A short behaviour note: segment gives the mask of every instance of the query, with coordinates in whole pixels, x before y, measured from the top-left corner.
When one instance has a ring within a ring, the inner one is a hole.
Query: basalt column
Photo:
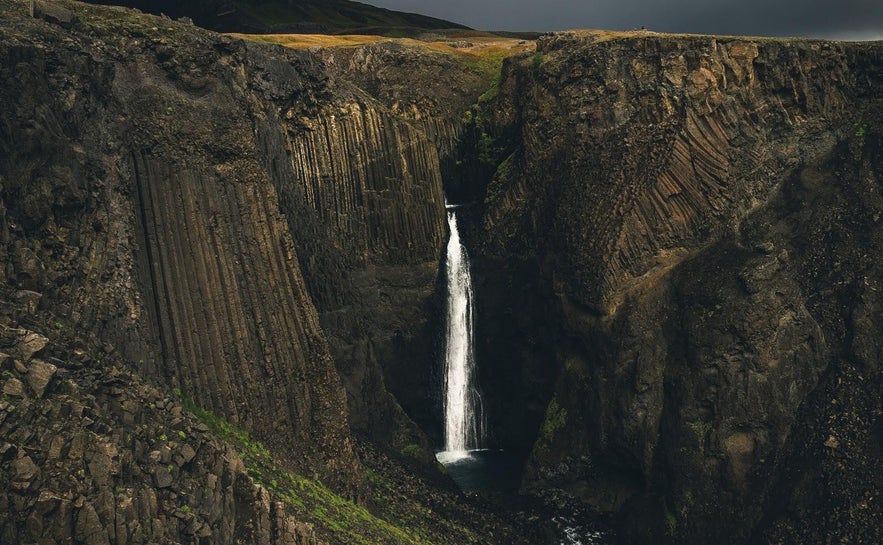
[[[335,362],[347,388],[354,429],[398,450],[413,444],[428,446],[423,434],[400,409],[399,402],[423,429],[432,427],[431,401],[426,394],[434,389],[432,371],[434,345],[432,316],[436,314],[436,286],[441,249],[444,239],[444,199],[436,149],[423,133],[366,96],[355,93],[352,101],[342,101],[326,107],[315,117],[300,119],[283,145],[290,151],[290,160],[276,165],[276,178],[288,215],[297,217],[295,229],[314,234],[299,237],[298,247],[309,248],[315,240],[327,241],[323,248],[303,252],[301,263],[324,330],[328,333]]]
[[[132,175],[139,271],[148,321],[162,351],[157,362],[145,365],[186,397],[254,433],[294,469],[351,490],[361,482],[349,438],[346,401],[318,317],[303,280],[294,243],[275,190],[257,154],[244,83],[233,69],[194,97],[155,66],[135,63],[120,68],[113,85],[134,125],[129,167]]]

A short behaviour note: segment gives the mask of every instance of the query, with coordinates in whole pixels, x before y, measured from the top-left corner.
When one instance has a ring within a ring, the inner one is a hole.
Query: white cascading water
[[[475,362],[473,344],[473,297],[468,255],[460,240],[454,207],[448,206],[447,216],[450,233],[447,249],[447,324],[445,348],[445,397],[444,406],[445,428],[445,452],[438,455],[441,462],[453,461],[466,457],[470,449],[480,448],[483,440],[483,420],[480,396],[473,383]]]

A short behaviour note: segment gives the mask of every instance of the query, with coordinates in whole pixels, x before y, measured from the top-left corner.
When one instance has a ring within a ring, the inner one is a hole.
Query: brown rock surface
[[[31,389],[38,398],[43,396],[47,388],[57,371],[57,367],[53,365],[40,360],[35,359],[28,363],[26,379]]]
[[[779,542],[819,541],[827,534],[868,543],[881,539],[874,489],[881,481],[879,449],[860,438],[874,436],[880,413],[879,343],[863,333],[879,322],[881,270],[873,257],[881,246],[881,87],[881,45],[569,31],[540,38],[536,54],[508,64],[498,101],[483,112],[499,142],[512,141],[487,189],[481,217],[469,230],[481,257],[475,260],[479,348],[486,375],[516,394],[516,402],[494,399],[497,414],[517,415],[498,424],[516,441],[522,421],[534,422],[541,431],[529,457],[524,486],[529,489],[559,488],[601,508],[620,512],[624,542],[741,543],[774,537]],[[846,390],[853,410],[838,428],[853,439],[848,453],[822,446]],[[839,466],[827,462],[833,453],[841,457]]]
[[[426,440],[385,389],[383,364],[415,349],[399,346],[423,342],[444,233],[443,204],[437,151],[425,133],[351,84],[332,81],[318,55],[246,43],[163,18],[60,0],[52,5],[76,15],[68,22],[30,18],[10,0],[0,0],[0,75],[19,84],[0,88],[0,142],[16,142],[0,155],[0,303],[0,348],[23,361],[3,361],[3,387],[19,394],[0,401],[0,512],[0,542],[177,543],[420,543],[466,543],[512,532],[498,517],[470,509],[455,495],[401,473],[387,479],[387,467],[377,468],[370,483],[351,445],[347,402],[335,365],[339,365],[359,419],[356,430],[376,433],[390,452]],[[14,478],[12,461],[24,451],[41,470],[31,481]],[[20,289],[42,294],[38,305],[8,303]],[[33,332],[39,343],[15,348],[21,332]],[[47,366],[30,376],[36,354]],[[30,398],[25,381],[42,396]]]
[[[174,21],[136,17],[127,12],[62,3],[58,6],[84,15],[71,32],[40,20],[10,18],[3,30],[1,52],[3,77],[21,82],[2,91],[3,140],[20,143],[2,158],[4,236],[14,258],[3,266],[17,286],[38,291],[71,321],[102,336],[107,354],[121,353],[141,365],[139,371],[255,433],[296,469],[319,472],[328,482],[355,492],[361,484],[358,464],[349,441],[345,397],[299,267],[293,239],[260,154],[254,117],[261,114],[260,99],[273,90],[259,87],[260,67],[277,61],[237,43]],[[305,64],[291,85],[288,101],[322,91],[324,75]],[[29,333],[17,346],[24,361],[45,347],[46,338]],[[304,63],[306,55],[291,54],[291,63]],[[37,372],[32,387],[40,388]]]

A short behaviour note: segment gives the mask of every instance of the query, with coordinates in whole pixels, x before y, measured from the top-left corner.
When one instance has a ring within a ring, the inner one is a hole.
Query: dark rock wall
[[[10,209],[19,208],[36,217],[6,240],[17,250],[8,267],[19,287],[53,291],[85,329],[105,331],[107,341],[147,371],[204,405],[280,444],[294,439],[304,452],[290,451],[292,463],[326,457],[322,452],[349,451],[338,424],[347,416],[327,364],[331,355],[347,390],[353,429],[398,450],[407,445],[429,446],[425,437],[387,390],[386,382],[426,428],[437,419],[435,403],[436,284],[438,261],[445,235],[442,182],[436,140],[453,149],[453,121],[439,113],[459,108],[473,88],[459,90],[457,105],[411,90],[407,109],[385,91],[399,86],[381,82],[371,85],[377,99],[344,81],[330,56],[249,46],[166,19],[140,19],[124,11],[81,14],[74,9],[64,26],[38,25],[49,41],[70,30],[70,53],[36,65],[18,49],[8,66],[34,85],[8,90],[10,106],[19,102],[43,114],[20,110],[7,128],[9,141],[29,132],[18,124],[49,115],[46,127],[29,128],[36,142],[8,156]],[[72,252],[61,265],[56,254],[41,264],[40,248],[23,247],[25,238],[46,246],[41,225],[58,232],[60,220],[45,222],[46,211],[58,209],[87,229],[82,238],[96,261],[85,284],[54,279],[81,267],[82,252]],[[389,75],[402,54],[418,67],[422,54],[375,46],[370,65]],[[317,400],[329,401],[334,419],[312,418]],[[43,81],[42,63],[59,63],[57,80]],[[18,188],[37,171],[53,185]],[[327,478],[353,471],[325,458]],[[434,63],[419,74],[423,78],[445,56],[431,55]],[[80,88],[60,100],[63,86]],[[465,80],[475,86],[480,79],[469,71]],[[11,226],[20,227],[24,218],[10,217]],[[96,184],[87,202],[86,183]],[[289,408],[276,418],[278,406]]]
[[[873,505],[873,485],[858,483],[847,490],[810,493],[806,486],[782,500],[791,485],[769,478],[799,464],[802,477],[816,483],[830,456],[844,456],[853,475],[880,459],[861,437],[872,435],[881,411],[869,392],[879,388],[879,343],[862,336],[862,359],[851,356],[850,324],[858,311],[868,325],[879,308],[874,252],[879,236],[879,85],[881,54],[879,46],[678,37],[619,37],[588,33],[562,33],[539,39],[537,53],[508,64],[499,101],[488,109],[497,133],[518,143],[487,186],[484,213],[476,228],[482,257],[476,264],[481,360],[517,394],[507,413],[517,417],[499,425],[515,444],[526,435],[514,422],[535,423],[536,436],[523,480],[526,488],[561,488],[597,506],[623,514],[626,541],[744,542],[767,524],[780,541],[825,534],[826,523],[806,513],[836,504],[838,534],[873,541],[880,519],[845,503]],[[831,377],[855,377],[855,421],[838,429],[856,441],[848,451],[823,446],[825,424],[819,412],[837,399]],[[762,520],[761,499],[812,505],[797,514],[788,506]]]
[[[484,203],[464,212],[476,283],[478,356],[496,443],[525,455],[524,489],[559,489],[620,517],[624,542],[813,542],[828,533],[857,542],[880,542],[880,297],[883,58],[879,45],[564,33],[541,38],[536,53],[508,62],[497,100],[482,102],[475,138],[503,156],[491,181],[457,180],[463,195],[484,196]],[[461,115],[484,85],[475,70],[436,54],[384,43],[319,54],[244,44],[165,19],[58,1],[44,19],[31,20],[12,0],[1,0],[0,73],[9,84],[0,88],[0,279],[19,305],[51,313],[62,326],[94,333],[98,352],[254,433],[286,467],[358,497],[364,485],[348,427],[393,451],[414,452],[437,427],[438,266],[445,238],[443,176],[455,171],[464,140]],[[59,364],[32,358],[43,348],[30,345],[3,359],[2,458],[6,488],[0,506],[12,507],[2,533],[98,543],[203,536],[210,542],[315,543],[316,537],[254,486],[235,457],[188,421],[174,402],[134,376],[113,370],[107,383],[76,353],[68,388],[53,380]],[[32,494],[77,475],[84,464],[83,498]],[[194,439],[164,450],[147,445],[162,425]],[[65,454],[53,446],[53,434],[72,444],[96,421],[92,445]],[[58,513],[60,526],[37,526],[37,513]],[[200,509],[197,517],[180,509],[182,497]],[[74,413],[89,420],[52,424]],[[472,166],[493,157],[463,157]]]
[[[243,45],[167,20],[137,18],[126,12],[95,11],[95,16],[84,16],[74,34],[40,21],[25,19],[15,22],[31,32],[26,36],[7,29],[3,40],[3,76],[30,84],[3,88],[4,149],[3,170],[7,278],[13,286],[44,292],[76,326],[97,331],[111,349],[140,366],[139,371],[253,432],[294,469],[317,476],[340,489],[357,491],[361,477],[349,439],[346,401],[316,312],[301,275],[294,243],[256,145],[252,101],[275,99],[260,85],[261,53],[249,59]],[[289,99],[308,105],[314,89],[322,89],[322,74],[305,66]],[[24,135],[29,135],[27,146],[15,144]],[[64,43],[67,47],[42,47],[44,43]]]
[[[348,391],[354,429],[399,450],[408,445],[427,446],[424,430],[439,443],[439,318],[442,314],[437,283],[439,262],[446,239],[443,178],[447,164],[456,162],[462,113],[481,91],[484,84],[479,74],[465,63],[427,48],[390,42],[353,47],[325,49],[317,52],[330,76],[335,95],[316,110],[297,114],[280,112],[287,131],[287,141],[272,144],[290,151],[288,156],[273,167],[286,213],[293,218],[298,245],[304,247],[301,264],[330,342],[334,358]],[[355,84],[359,89],[347,87],[342,81]],[[437,76],[446,73],[444,83]]]
[[[352,423],[357,429],[400,449],[409,444],[425,444],[425,439],[386,391],[384,375],[413,414],[433,391],[426,371],[433,366],[431,319],[440,252],[445,238],[443,192],[436,149],[423,133],[364,96],[331,104],[314,117],[303,121],[304,127],[289,132],[290,174],[277,182],[302,211],[314,215],[326,247],[317,252],[304,252],[308,260],[303,265],[325,329],[332,343],[334,357],[349,392],[354,416]],[[314,258],[326,254],[330,261]]]
[[[55,365],[22,351],[21,332],[4,329],[1,342],[0,366],[3,370],[4,399],[0,401],[0,457],[2,461],[0,501],[0,538],[4,544],[40,542],[102,544],[207,542],[211,543],[258,543],[286,545],[322,545],[311,525],[298,521],[285,504],[271,497],[267,489],[254,483],[236,451],[219,441],[176,400],[123,369],[125,364],[109,354],[103,363],[90,358],[88,346],[58,338],[63,334],[53,329],[37,329],[53,338],[52,342],[33,330],[27,334],[42,338],[39,355],[60,364]],[[15,316],[32,322],[33,309],[18,308],[3,289],[4,322]]]

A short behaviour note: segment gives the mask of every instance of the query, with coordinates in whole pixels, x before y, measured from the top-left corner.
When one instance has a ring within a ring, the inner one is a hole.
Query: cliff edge
[[[498,413],[521,415],[500,425],[518,443],[517,418],[537,422],[522,486],[531,490],[561,489],[601,509],[619,513],[625,542],[818,542],[831,534],[866,544],[880,540],[880,371],[881,345],[870,331],[879,327],[881,274],[876,258],[881,241],[881,44],[594,32],[548,34],[538,41],[536,53],[507,63],[497,100],[478,112],[497,145],[496,173],[479,194],[484,200],[471,232],[479,254],[476,293],[485,346],[478,349],[481,362],[498,362],[486,376],[507,375],[516,402],[499,401]]]

